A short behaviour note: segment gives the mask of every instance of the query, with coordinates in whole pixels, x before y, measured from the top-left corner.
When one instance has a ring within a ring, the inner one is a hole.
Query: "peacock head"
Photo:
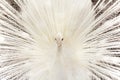
[[[58,48],[62,46],[64,38],[63,37],[61,33],[58,33],[55,38],[56,43],[58,47]]]

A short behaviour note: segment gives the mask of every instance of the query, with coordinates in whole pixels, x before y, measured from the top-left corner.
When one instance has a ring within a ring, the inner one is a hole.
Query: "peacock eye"
[[[54,40],[56,41],[58,39],[55,38]]]
[[[62,42],[64,39],[65,38],[62,38]]]

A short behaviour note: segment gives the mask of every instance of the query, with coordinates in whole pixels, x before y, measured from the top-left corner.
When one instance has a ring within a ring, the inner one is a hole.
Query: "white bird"
[[[14,0],[20,11],[17,10],[6,1],[8,0],[0,0],[0,80],[120,80],[120,14],[119,16],[120,10],[120,0],[98,0],[95,4],[90,0]]]

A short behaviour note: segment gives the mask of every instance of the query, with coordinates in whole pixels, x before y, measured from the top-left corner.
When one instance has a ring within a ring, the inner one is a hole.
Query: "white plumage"
[[[98,0],[94,6],[91,0],[14,0],[19,7],[21,11],[20,12],[14,9],[8,2],[4,0],[0,0],[0,80],[120,80],[120,44],[120,38],[119,40],[120,34],[119,24],[120,18],[119,14],[120,6],[120,0]]]

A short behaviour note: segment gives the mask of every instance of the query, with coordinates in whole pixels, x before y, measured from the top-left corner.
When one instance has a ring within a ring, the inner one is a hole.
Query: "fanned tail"
[[[119,80],[120,78],[120,38],[120,15],[119,17],[120,9],[120,0],[98,0],[97,2],[93,2],[90,0],[32,0],[14,0],[13,2],[9,2],[6,0],[0,0],[0,80]],[[14,2],[16,6],[10,5]],[[61,47],[56,46],[60,44]],[[57,44],[56,43],[57,40]]]

